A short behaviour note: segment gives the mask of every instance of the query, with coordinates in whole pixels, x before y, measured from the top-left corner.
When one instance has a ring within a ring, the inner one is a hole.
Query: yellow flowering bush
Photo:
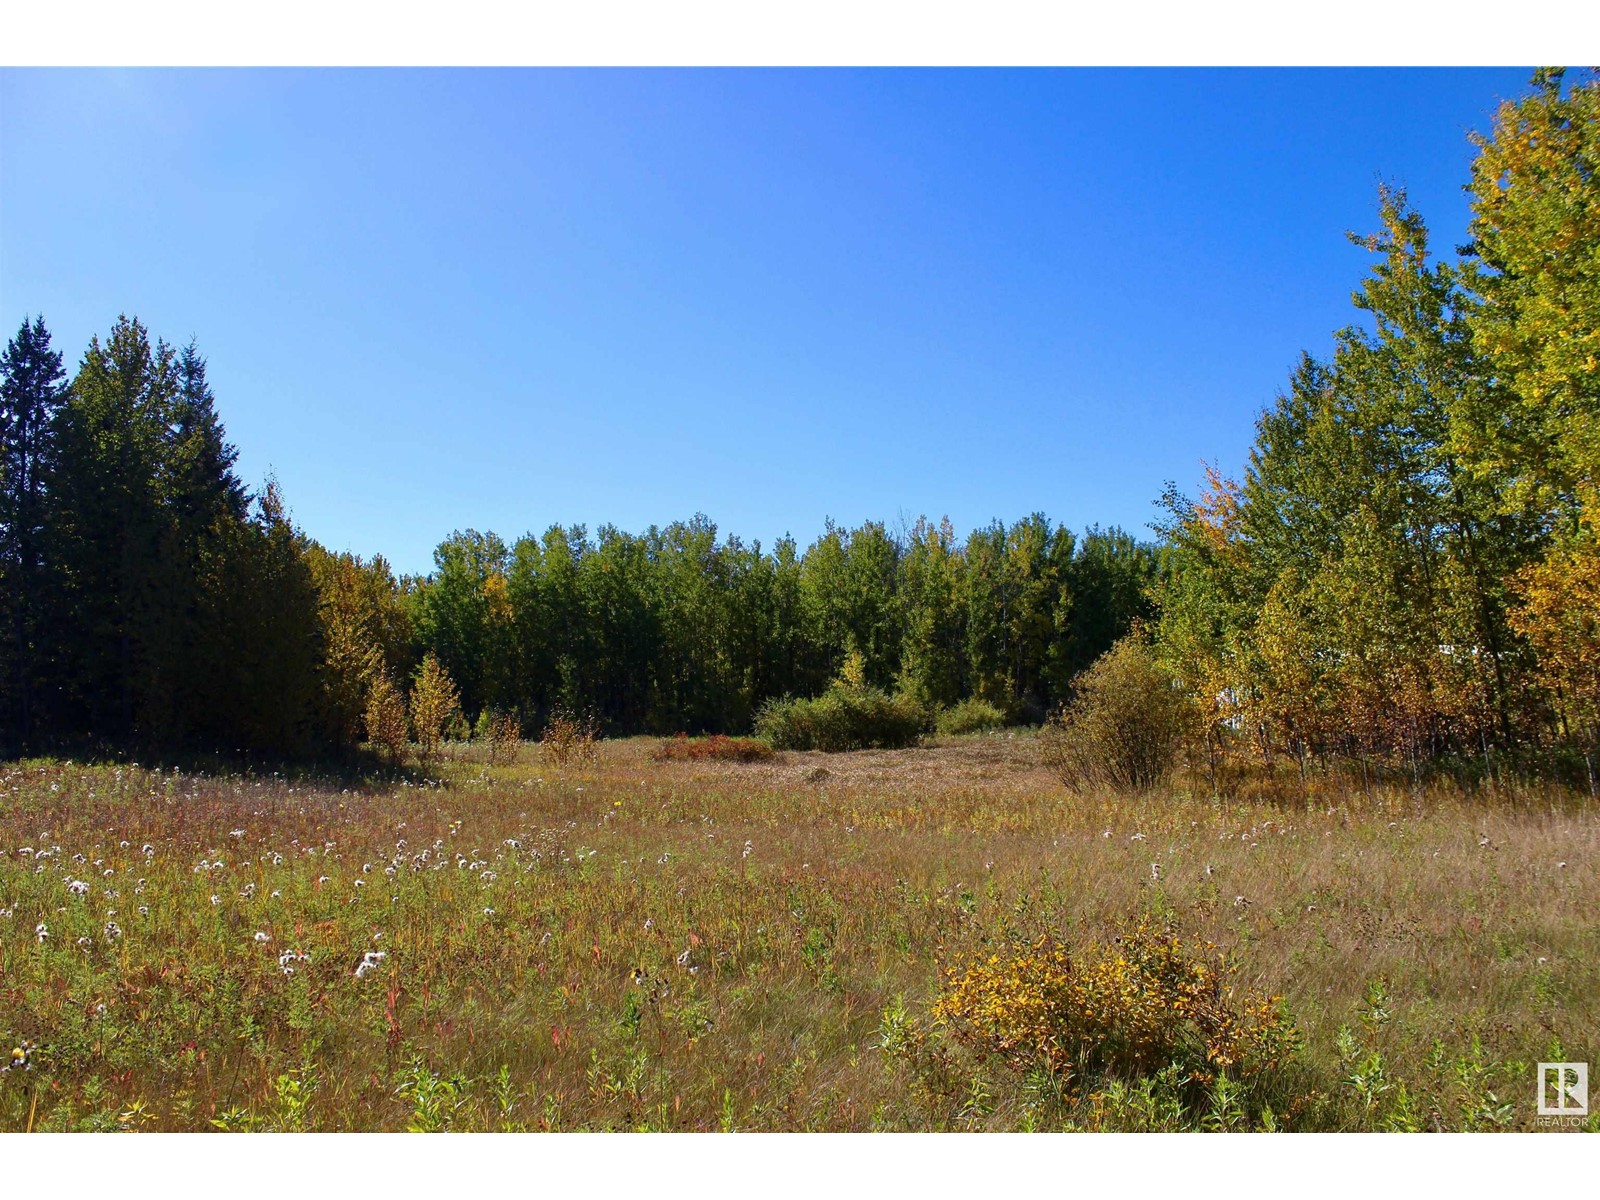
[[[1279,1063],[1295,1049],[1299,1037],[1274,998],[1251,992],[1238,995],[1215,945],[1197,941],[1186,943],[1175,933],[1142,922],[1132,933],[1110,945],[1092,944],[1076,954],[1048,935],[1032,945],[1012,948],[949,970],[945,990],[933,1006],[936,1020],[960,1040],[999,1057],[1018,1071],[1046,1068],[1070,1088],[1079,1077],[1141,1078],[1176,1064],[1186,1082],[1209,1087],[1220,1074],[1245,1082]]]

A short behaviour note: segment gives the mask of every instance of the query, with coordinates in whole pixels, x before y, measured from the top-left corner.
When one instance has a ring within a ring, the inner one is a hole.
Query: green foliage
[[[446,1132],[451,1129],[459,1112],[467,1104],[470,1081],[458,1072],[445,1077],[431,1068],[419,1058],[413,1060],[399,1072],[395,1095],[410,1105],[411,1113],[406,1129],[412,1133]]]
[[[387,674],[381,672],[372,677],[367,696],[364,719],[368,741],[386,751],[391,765],[398,765],[402,762],[409,739],[409,724],[404,700]]]
[[[350,554],[333,554],[313,543],[307,547],[306,560],[317,590],[322,649],[322,716],[325,736],[336,745],[353,745],[359,735],[359,726],[369,689],[380,673],[395,677],[409,673],[410,622],[401,605],[397,583],[382,556],[367,561]]]
[[[104,342],[94,340],[68,390],[41,320],[26,323],[6,358],[0,609],[0,708],[22,729],[130,744],[289,754],[347,749],[360,737],[375,679],[407,679],[427,652],[456,684],[463,713],[514,712],[537,728],[559,712],[588,714],[599,732],[734,733],[749,730],[763,706],[782,696],[819,697],[848,660],[856,665],[852,696],[825,701],[819,717],[843,719],[845,742],[903,743],[913,712],[980,698],[1011,718],[1039,715],[1065,697],[1068,678],[1144,609],[1152,551],[1114,532],[1075,538],[1039,515],[958,541],[948,521],[894,537],[882,523],[829,527],[803,554],[788,537],[769,550],[726,537],[704,515],[639,534],[558,526],[508,545],[492,533],[455,532],[438,547],[431,576],[396,580],[384,560],[330,552],[297,532],[274,484],[252,502],[239,482],[197,347],[176,351],[124,317]]]
[[[906,738],[913,708],[1000,712],[1007,721],[1038,721],[1073,698],[1077,679],[1139,620],[1156,624],[1156,656],[1188,695],[1213,779],[1229,751],[1292,756],[1303,773],[1331,756],[1383,761],[1419,780],[1429,765],[1477,760],[1492,779],[1505,761],[1595,777],[1597,744],[1591,580],[1600,509],[1600,134],[1600,80],[1545,68],[1473,143],[1471,244],[1453,261],[1432,254],[1426,224],[1397,188],[1379,189],[1376,233],[1354,239],[1374,257],[1353,298],[1358,316],[1323,362],[1305,356],[1258,422],[1247,470],[1237,482],[1213,474],[1195,502],[1168,488],[1164,547],[1093,527],[1079,536],[1038,514],[958,535],[949,523],[828,525],[804,553],[787,537],[768,550],[725,535],[704,515],[637,533],[558,525],[508,544],[492,533],[455,532],[438,547],[429,577],[396,580],[383,560],[328,553],[296,530],[276,486],[247,495],[197,346],[174,348],[126,315],[89,344],[69,385],[41,317],[25,320],[0,361],[0,715],[7,748],[50,740],[288,754],[347,749],[359,735],[375,678],[407,679],[428,651],[457,686],[465,713],[514,712],[536,729],[560,711],[592,715],[595,732],[741,733],[761,718],[797,744],[882,744]],[[828,691],[847,661],[859,668],[843,692]]]
[[[1230,969],[1212,944],[1186,943],[1170,931],[1141,923],[1111,946],[1090,945],[1076,951],[1047,936],[1033,945],[1014,945],[951,969],[933,1011],[936,1020],[964,1041],[993,1055],[1018,1072],[1045,1068],[1066,1094],[1084,1095],[1107,1083],[1129,1084],[1172,1069],[1171,1090],[1188,1101],[1209,1099],[1211,1128],[1229,1128],[1248,1123],[1250,1097],[1296,1054],[1301,1038],[1274,998],[1248,992],[1236,996]]]
[[[473,712],[491,705],[503,705],[511,699],[509,675],[516,665],[512,651],[513,612],[511,607],[507,548],[497,536],[470,530],[453,534],[434,551],[436,570],[427,587],[414,592],[410,603],[417,636],[460,690],[460,707]]]
[[[1247,472],[1238,484],[1213,473],[1199,502],[1168,492],[1170,554],[1157,637],[1159,656],[1191,696],[1212,771],[1228,746],[1310,762],[1336,755],[1387,760],[1418,780],[1430,763],[1476,759],[1492,779],[1497,760],[1561,762],[1548,748],[1562,743],[1593,772],[1594,736],[1587,569],[1592,543],[1600,400],[1594,385],[1600,291],[1595,290],[1597,81],[1563,91],[1560,71],[1539,75],[1533,94],[1501,106],[1492,135],[1475,139],[1473,242],[1459,264],[1431,258],[1426,226],[1398,189],[1380,188],[1377,233],[1356,239],[1375,259],[1353,300],[1366,322],[1339,332],[1331,361],[1302,360],[1285,393],[1260,417]]]
[[[351,724],[351,692],[328,707],[343,715],[319,722],[324,680],[316,590],[306,565],[306,548],[271,483],[252,503],[233,471],[236,453],[225,441],[202,358],[193,344],[179,351],[151,336],[140,322],[122,317],[104,342],[93,338],[68,391],[59,390],[59,361],[39,320],[10,346],[4,364],[4,471],[0,497],[5,534],[0,550],[9,627],[0,697],[28,731],[41,727],[47,737],[293,754],[333,741]]]
[[[437,765],[442,742],[452,722],[460,719],[459,698],[455,685],[437,657],[430,651],[423,659],[414,677],[409,702],[411,723],[417,740],[420,766],[426,771]]]
[[[0,598],[0,619],[5,620],[0,645],[0,727],[15,728],[24,743],[31,738],[35,714],[35,695],[42,680],[41,643],[45,641],[46,591],[50,583],[45,560],[49,535],[46,484],[54,469],[55,442],[50,434],[67,394],[61,353],[54,351],[42,317],[25,320],[0,359]]]
[[[1510,396],[1464,413],[1457,439],[1471,467],[1494,484],[1508,513],[1531,510],[1553,513],[1568,530],[1583,510],[1594,515],[1600,496],[1600,198],[1600,76],[1566,88],[1562,70],[1544,70],[1535,77],[1532,94],[1500,104],[1491,134],[1473,138],[1479,153],[1472,170],[1472,255],[1465,265],[1466,282],[1477,302],[1466,313],[1475,343]]]
[[[1076,697],[1046,729],[1040,740],[1045,761],[1072,789],[1085,790],[1102,787],[1131,792],[1144,791],[1162,780],[1174,764],[1191,724],[1191,709],[1172,676],[1159,663],[1139,630],[1121,640],[1077,680]]]
[[[916,744],[930,724],[928,711],[915,700],[905,695],[893,696],[873,687],[853,687],[840,683],[815,699],[785,699],[771,701],[763,708],[756,721],[756,733],[778,750],[817,750],[835,752],[872,748],[897,748]]]
[[[969,698],[955,704],[939,713],[935,726],[936,732],[942,736],[955,736],[988,731],[1005,726],[1005,716],[998,708],[978,698]]]

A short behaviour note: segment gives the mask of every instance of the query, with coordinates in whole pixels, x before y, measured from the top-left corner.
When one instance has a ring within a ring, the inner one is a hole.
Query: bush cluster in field
[[[731,738],[720,734],[692,740],[682,733],[661,743],[651,755],[655,761],[720,761],[744,763],[771,760],[774,756],[774,749],[764,741],[751,738]]]
[[[907,694],[892,695],[868,683],[865,658],[858,650],[848,655],[839,675],[822,695],[810,699],[786,697],[769,701],[756,716],[755,733],[778,750],[839,752],[871,748],[892,749],[916,745],[933,724],[934,709]]]
[[[650,762],[657,740],[605,744],[593,766],[489,765],[446,746],[442,786],[387,783],[346,788],[316,780],[32,762],[0,768],[0,1037],[34,1044],[29,1069],[0,1073],[0,1128],[133,1129],[720,1129],[1231,1128],[1273,1122],[1287,1128],[1530,1128],[1534,1061],[1595,1058],[1600,957],[1585,890],[1597,862],[1594,813],[1531,794],[1488,808],[1443,796],[1384,795],[1305,805],[1220,805],[1175,791],[1143,806],[1062,789],[1027,761],[1028,747],[1007,740],[833,759],[825,787],[789,780],[783,766],[694,777]],[[1249,1016],[1253,997],[1280,994],[1301,1046],[1257,1074],[1206,1065],[1207,1017],[1163,1025],[1184,995],[1212,996],[1182,962],[1205,964]],[[1040,1027],[1059,1060],[1010,1058],[960,1016],[993,988],[965,971],[996,956],[1022,980],[1009,1014],[1053,1013]],[[1116,966],[1112,950],[1145,922],[1184,934],[1172,971]],[[1058,977],[1020,965],[1047,934],[1066,957],[1083,1000],[1062,1003]]]
[[[935,725],[936,732],[943,736],[957,736],[994,730],[1004,727],[1007,723],[1004,713],[994,705],[979,698],[973,697],[961,701],[939,712]]]
[[[950,971],[945,991],[933,1007],[934,1016],[967,1042],[996,1055],[1018,1071],[1046,1071],[1065,1097],[1079,1091],[1080,1078],[1145,1079],[1171,1067],[1176,1083],[1198,1101],[1223,1079],[1235,1082],[1244,1114],[1258,1118],[1271,1111],[1262,1096],[1276,1082],[1271,1073],[1297,1051],[1298,1033],[1277,1005],[1281,998],[1249,993],[1236,997],[1229,970],[1210,943],[1186,946],[1177,934],[1144,921],[1111,944],[1070,948],[1047,935],[1030,946],[1008,948]]]

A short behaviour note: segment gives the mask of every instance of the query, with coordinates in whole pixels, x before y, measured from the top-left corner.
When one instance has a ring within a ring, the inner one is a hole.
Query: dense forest
[[[948,523],[921,522],[894,536],[880,523],[828,530],[803,553],[787,538],[770,550],[725,537],[704,516],[635,534],[557,525],[508,545],[493,533],[456,532],[438,547],[431,576],[396,579],[384,560],[330,552],[291,525],[275,484],[250,498],[238,479],[197,348],[173,349],[128,317],[91,344],[70,384],[42,319],[25,322],[4,357],[6,418],[4,707],[10,742],[85,741],[283,753],[326,752],[360,741],[369,690],[381,676],[402,686],[432,651],[456,685],[468,721],[490,710],[515,712],[532,729],[558,710],[594,720],[611,733],[745,730],[766,700],[821,691],[855,651],[869,684],[913,693],[932,707],[977,695],[1016,720],[1038,720],[1064,697],[1073,677],[1150,608],[1159,555],[1122,532],[1091,530],[1080,539],[1040,515],[976,531],[960,543]]]
[[[558,525],[510,543],[469,529],[443,541],[427,578],[396,578],[384,559],[330,552],[293,525],[274,483],[251,495],[238,477],[198,347],[173,348],[127,316],[90,344],[70,379],[42,318],[25,319],[0,364],[0,753],[89,743],[289,754],[340,752],[362,741],[368,696],[381,679],[404,685],[431,651],[458,687],[465,716],[514,711],[534,731],[555,711],[585,715],[612,733],[743,732],[769,699],[819,694],[850,660],[864,685],[913,696],[931,710],[976,696],[1015,721],[1040,721],[1071,697],[1074,678],[1135,624],[1193,707],[1199,744],[1300,759],[1378,755],[1420,766],[1446,758],[1584,764],[1593,780],[1600,700],[1600,81],[1572,84],[1550,69],[1476,141],[1471,242],[1447,260],[1430,253],[1427,228],[1399,190],[1381,190],[1377,233],[1358,239],[1375,257],[1329,360],[1306,357],[1265,413],[1242,480],[1212,473],[1197,499],[1168,488],[1159,544],[1096,528],[1079,536],[1039,514],[958,536],[947,521],[828,529],[803,552],[788,538],[768,549],[726,536],[703,516],[638,533]]]

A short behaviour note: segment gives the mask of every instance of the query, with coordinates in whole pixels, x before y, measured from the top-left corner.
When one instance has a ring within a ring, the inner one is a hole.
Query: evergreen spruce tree
[[[173,351],[163,343],[153,345],[143,324],[122,316],[105,343],[93,338],[55,423],[58,447],[51,478],[59,536],[55,542],[62,593],[58,615],[63,623],[61,681],[73,709],[68,721],[80,732],[123,737],[135,732],[141,696],[148,700],[161,683],[160,645],[152,646],[153,617],[159,605],[164,517],[160,483],[177,388]]]
[[[25,319],[0,360],[0,598],[5,623],[4,650],[0,652],[0,728],[12,730],[27,745],[34,731],[36,694],[41,670],[40,649],[47,582],[46,546],[48,513],[47,480],[51,471],[54,445],[52,428],[67,392],[61,354],[53,350],[42,316],[30,321]]]

